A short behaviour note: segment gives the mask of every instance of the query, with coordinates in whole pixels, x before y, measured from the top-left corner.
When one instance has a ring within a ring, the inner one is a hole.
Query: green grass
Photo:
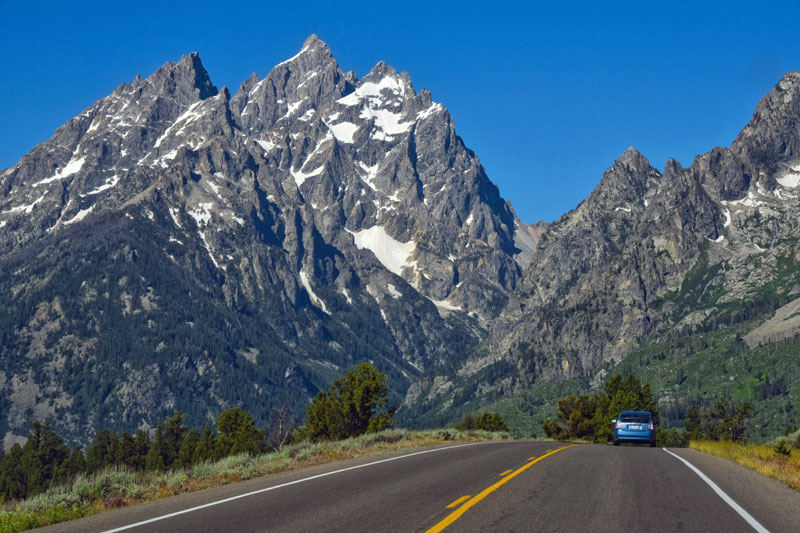
[[[164,472],[133,472],[122,469],[108,469],[90,476],[79,476],[71,484],[52,488],[43,493],[19,502],[7,502],[0,507],[0,533],[10,533],[57,523],[133,504],[162,498],[303,467],[367,455],[437,444],[449,441],[474,441],[512,438],[508,432],[492,433],[481,431],[460,431],[453,429],[415,431],[393,429],[340,441],[315,443],[303,442],[286,446],[275,452],[257,456],[245,454],[227,457],[215,462],[202,462],[189,469],[181,469]]]
[[[790,456],[775,454],[774,445],[768,444],[741,444],[724,441],[690,441],[690,448],[728,459],[773,478],[780,480],[796,490],[800,490],[800,450],[793,449]]]

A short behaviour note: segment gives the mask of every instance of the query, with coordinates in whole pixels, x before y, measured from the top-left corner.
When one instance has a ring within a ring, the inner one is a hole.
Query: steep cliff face
[[[262,423],[276,405],[291,404],[299,415],[307,399],[355,363],[368,359],[389,375],[392,395],[406,421],[445,419],[460,406],[510,396],[535,384],[571,377],[594,379],[601,368],[630,354],[646,339],[748,320],[747,344],[757,345],[794,335],[800,326],[793,311],[799,291],[800,75],[791,72],[760,102],[750,122],[731,145],[697,157],[687,170],[671,159],[661,173],[632,147],[615,161],[586,200],[554,223],[523,224],[458,135],[451,114],[424,89],[416,92],[408,75],[380,62],[363,78],[341,70],[326,44],[312,35],[295,56],[274,67],[262,80],[255,73],[234,93],[213,86],[196,53],[118,88],[69,121],[0,177],[0,431],[8,444],[24,435],[32,420],[49,420],[74,443],[102,428],[145,428],[180,408],[198,426],[229,406],[244,406]]]
[[[320,388],[357,361],[370,360],[389,374],[397,403],[416,376],[474,345],[519,281],[535,231],[521,223],[486,175],[477,157],[462,144],[448,111],[425,91],[415,92],[408,75],[380,62],[362,79],[341,70],[325,43],[312,35],[294,57],[274,67],[262,81],[255,74],[234,94],[214,88],[196,53],[115,90],[57,130],[54,136],[0,175],[0,265],[3,300],[0,400],[8,407],[0,417],[0,429],[9,441],[22,436],[33,419],[47,419],[76,441],[104,426],[130,428],[152,424],[174,409],[188,411],[191,422],[199,424],[228,406],[243,405],[264,420],[273,406],[289,402],[299,409]]]
[[[623,358],[654,333],[680,335],[685,331],[708,330],[746,318],[755,326],[767,319],[776,308],[800,295],[797,267],[798,206],[800,121],[800,75],[791,71],[760,102],[750,122],[728,148],[717,148],[695,160],[687,170],[671,159],[661,173],[632,147],[617,159],[587,199],[541,232],[529,265],[502,313],[493,323],[484,350],[477,350],[445,378],[425,378],[413,386],[406,402],[422,413],[453,406],[452,399],[468,388],[487,400],[512,395],[537,383],[574,377],[591,379],[603,364]],[[799,324],[783,322],[759,328],[750,337],[780,339],[797,333]]]

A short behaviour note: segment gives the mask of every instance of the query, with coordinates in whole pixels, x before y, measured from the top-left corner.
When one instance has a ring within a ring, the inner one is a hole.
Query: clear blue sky
[[[263,77],[273,65],[295,54],[308,34],[316,33],[329,44],[341,67],[363,76],[380,59],[410,74],[416,89],[429,88],[435,100],[450,108],[459,134],[480,157],[488,173],[524,221],[553,220],[585,199],[617,156],[633,144],[660,169],[670,156],[688,166],[695,155],[718,145],[728,145],[750,117],[759,98],[788,71],[800,69],[800,6],[795,2],[497,2],[324,2],[84,1],[62,2],[0,0],[0,169],[10,166],[67,120],[137,74],[147,76],[165,62],[197,50],[215,85],[235,89],[253,71]]]

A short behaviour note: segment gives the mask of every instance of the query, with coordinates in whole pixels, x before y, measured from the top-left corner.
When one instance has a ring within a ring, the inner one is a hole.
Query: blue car
[[[617,419],[611,421],[614,425],[613,436],[613,442],[614,446],[619,446],[621,442],[649,443],[651,447],[655,447],[656,443],[656,436],[655,425],[650,411],[622,411]]]

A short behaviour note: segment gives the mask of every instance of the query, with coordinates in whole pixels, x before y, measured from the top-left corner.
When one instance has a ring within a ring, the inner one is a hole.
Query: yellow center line
[[[448,505],[447,504],[447,508],[452,508],[457,506],[466,500],[470,498],[470,495],[466,495],[459,498]]]
[[[536,456],[534,456],[529,458],[528,457],[528,461],[532,461],[532,460],[536,459]]]
[[[440,522],[425,532],[427,533],[438,533],[442,531],[459,518],[468,510],[511,479],[515,477],[541,460],[562,450],[572,447],[577,445],[568,445],[548,452],[536,459],[527,463],[526,464],[487,488],[475,496],[471,498]],[[460,502],[463,498],[452,503]]]
[[[500,474],[501,477],[506,475],[514,471],[509,469],[505,471]]]

